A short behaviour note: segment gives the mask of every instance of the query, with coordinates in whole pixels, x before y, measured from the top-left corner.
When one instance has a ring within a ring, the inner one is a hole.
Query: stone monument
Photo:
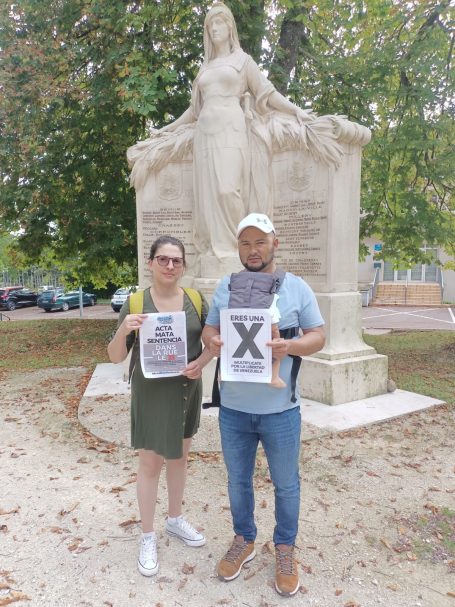
[[[277,92],[250,57],[240,49],[234,18],[225,5],[217,2],[206,16],[204,31],[205,60],[193,85],[191,105],[181,117],[128,150],[132,186],[136,188],[139,271],[139,285],[149,284],[146,261],[151,243],[158,235],[167,233],[181,238],[187,249],[186,285],[199,288],[209,299],[220,276],[240,269],[235,234],[237,223],[250,212],[263,212],[271,216],[279,236],[278,265],[304,278],[315,291],[326,323],[327,341],[324,350],[311,357],[305,357],[302,367],[302,396],[331,406],[387,392],[387,359],[365,344],[361,335],[361,297],[357,290],[358,236],[360,205],[360,168],[362,147],[371,139],[369,130],[338,116],[317,116],[294,105]]]

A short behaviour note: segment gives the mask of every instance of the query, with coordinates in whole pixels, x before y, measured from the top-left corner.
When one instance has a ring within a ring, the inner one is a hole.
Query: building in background
[[[385,261],[377,259],[376,254],[380,252],[382,247],[380,239],[376,240],[370,238],[366,242],[370,252],[365,260],[359,263],[358,272],[359,289],[362,294],[363,305],[377,304],[436,305],[443,303],[455,303],[455,271],[443,269],[443,265],[451,260],[442,249],[432,246],[425,246],[421,248],[431,254],[437,263],[423,264],[416,264],[408,268],[403,267],[395,268],[392,260]]]

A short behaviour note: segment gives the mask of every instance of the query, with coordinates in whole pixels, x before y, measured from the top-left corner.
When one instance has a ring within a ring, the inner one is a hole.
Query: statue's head
[[[213,18],[218,17],[222,19],[228,26],[230,33],[230,40],[231,52],[241,47],[240,46],[236,25],[233,15],[229,8],[221,2],[215,2],[206,15],[204,23],[204,55],[205,61],[209,61],[210,59],[214,58],[215,54],[214,48],[209,31],[210,23]]]

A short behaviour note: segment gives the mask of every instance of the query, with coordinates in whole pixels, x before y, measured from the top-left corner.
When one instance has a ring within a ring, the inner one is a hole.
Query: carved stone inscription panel
[[[323,284],[327,279],[328,198],[329,186],[329,169],[315,161],[308,155],[301,152],[287,152],[277,156],[273,164],[275,197],[273,220],[279,240],[279,247],[276,255],[277,263],[285,269],[305,278],[311,284]]]
[[[191,270],[194,265],[195,255],[192,232],[193,228],[193,210],[192,172],[190,163],[171,163],[156,175],[151,175],[143,191],[138,218],[138,235],[142,250],[143,275],[149,283],[149,275],[146,264],[149,256],[151,244],[159,235],[171,235],[181,239],[185,246],[187,270]]]

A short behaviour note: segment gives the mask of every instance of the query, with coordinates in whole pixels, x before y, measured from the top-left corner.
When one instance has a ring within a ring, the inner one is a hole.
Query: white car
[[[112,297],[111,302],[111,307],[115,312],[119,312],[123,304],[126,300],[128,296],[131,292],[135,292],[139,287],[137,286],[132,286],[128,287],[118,288]]]

